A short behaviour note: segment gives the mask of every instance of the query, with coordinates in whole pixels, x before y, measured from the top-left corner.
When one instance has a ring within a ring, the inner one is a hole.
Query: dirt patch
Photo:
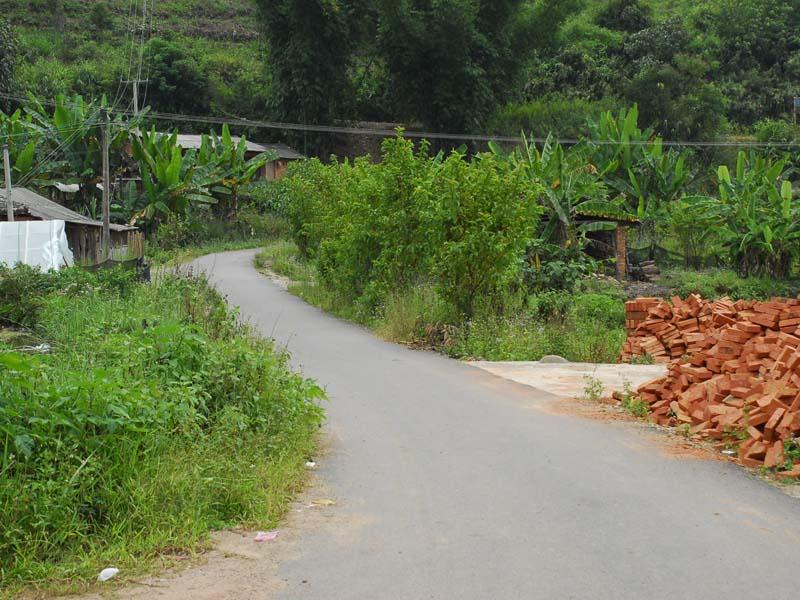
[[[602,422],[623,423],[638,429],[648,446],[655,446],[664,457],[673,458],[735,462],[707,442],[689,439],[672,429],[658,426],[633,415],[622,407],[619,402],[610,397],[595,401],[572,398],[561,398],[544,402],[539,408],[551,414],[568,415]]]

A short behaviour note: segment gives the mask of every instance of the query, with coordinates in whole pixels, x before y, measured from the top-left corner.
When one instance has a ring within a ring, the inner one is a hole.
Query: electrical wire
[[[145,117],[157,120],[187,122],[257,128],[318,133],[347,134],[380,137],[393,137],[397,132],[391,129],[369,128],[342,126],[316,125],[243,119],[236,119],[149,111]],[[440,132],[404,130],[403,134],[406,138],[417,139],[434,139],[469,142],[496,142],[519,143],[521,136],[473,134],[461,134]],[[800,142],[756,142],[719,140],[715,141],[661,140],[663,147],[741,147],[764,148],[800,148]],[[614,146],[618,145],[649,146],[655,142],[648,140],[633,140],[625,142],[613,140],[583,140],[571,138],[552,139],[566,145],[572,145],[587,141],[596,145]],[[0,97],[25,102],[26,99],[12,94],[0,93]],[[543,143],[548,139],[541,137],[528,137],[528,142]],[[132,111],[115,111],[119,116],[136,116]],[[53,105],[54,103],[43,102],[43,104]]]

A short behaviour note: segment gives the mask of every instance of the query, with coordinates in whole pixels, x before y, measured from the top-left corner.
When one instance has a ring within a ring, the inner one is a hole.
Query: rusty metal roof
[[[297,152],[285,144],[277,143],[257,143],[246,139],[246,148],[248,152],[275,152],[280,160],[298,160],[304,158],[303,155]],[[202,141],[202,135],[194,134],[177,134],[177,145],[185,149],[200,149]],[[237,145],[241,139],[237,136],[232,136],[232,141]]]
[[[26,213],[33,217],[43,220],[60,220],[71,223],[96,227],[102,227],[102,222],[89,218],[48,199],[26,188],[20,187],[12,187],[12,201],[14,205],[15,213]],[[130,231],[138,229],[132,226],[115,224],[111,223],[110,228],[115,231]],[[6,192],[5,188],[0,188],[0,208],[4,208],[6,201]],[[5,210],[0,210],[0,220],[5,220]]]

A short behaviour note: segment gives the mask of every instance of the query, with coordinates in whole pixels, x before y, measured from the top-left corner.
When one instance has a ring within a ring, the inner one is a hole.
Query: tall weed
[[[319,387],[288,370],[286,357],[274,350],[270,342],[254,338],[227,309],[223,300],[202,281],[167,277],[152,285],[133,284],[123,294],[90,284],[78,299],[60,290],[44,294],[36,332],[51,344],[53,353],[37,357],[11,352],[0,352],[0,513],[0,587],[10,589],[28,582],[52,577],[90,579],[99,566],[110,562],[134,572],[160,552],[196,548],[210,529],[241,523],[273,525],[303,475],[303,464],[313,447],[313,434],[321,420]]]

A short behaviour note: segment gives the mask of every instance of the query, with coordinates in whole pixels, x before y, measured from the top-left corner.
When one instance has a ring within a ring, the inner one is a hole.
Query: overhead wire
[[[294,123],[181,114],[149,111],[145,118],[158,120],[212,124],[265,129],[319,133],[346,134],[379,137],[392,137],[397,134],[395,129],[372,128],[332,125],[309,125]],[[496,142],[519,143],[521,136],[452,133],[442,132],[403,130],[403,136],[413,139],[433,139],[470,142]],[[681,140],[661,140],[663,147],[742,147],[765,148],[800,148],[800,142],[766,142],[721,140],[703,141]],[[554,138],[552,140],[568,145],[572,145],[588,141],[593,144],[614,146],[619,145],[648,146],[653,144],[653,140],[633,140],[625,141],[596,139]],[[0,97],[24,102],[26,99],[12,94],[0,93]],[[528,137],[528,142],[545,143],[549,138],[541,137]],[[133,111],[114,111],[120,116],[135,116]],[[42,102],[51,105],[54,103]]]

